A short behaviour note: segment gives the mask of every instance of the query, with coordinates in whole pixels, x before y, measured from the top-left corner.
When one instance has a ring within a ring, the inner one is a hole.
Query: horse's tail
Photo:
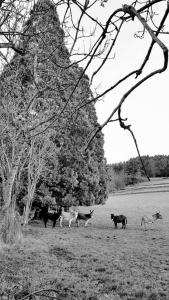
[[[126,224],[127,226],[127,216],[125,219]]]

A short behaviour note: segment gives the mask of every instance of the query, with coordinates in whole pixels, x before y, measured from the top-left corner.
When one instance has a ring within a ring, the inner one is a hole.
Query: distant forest
[[[132,158],[126,162],[122,162],[113,164],[108,164],[107,169],[108,169],[109,185],[109,192],[112,192],[116,190],[123,189],[125,186],[133,184],[147,180],[142,166],[139,157],[135,157],[137,158]],[[146,155],[148,156],[142,156],[142,158],[147,174],[150,178],[153,177],[169,177],[169,156],[165,155],[160,155],[150,156]]]

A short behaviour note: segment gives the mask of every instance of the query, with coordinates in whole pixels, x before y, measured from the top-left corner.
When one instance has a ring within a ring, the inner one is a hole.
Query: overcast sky
[[[169,155],[169,143],[168,139],[169,123],[169,97],[168,93],[169,77],[169,69],[165,73],[157,75],[144,83],[128,97],[122,108],[122,117],[128,118],[127,124],[131,124],[131,128],[136,136],[141,155],[149,155],[164,154]],[[147,33],[144,39],[135,38],[134,35],[140,28],[140,22],[129,22],[124,25],[113,53],[116,57],[112,60],[109,60],[103,69],[95,78],[93,85],[93,91],[96,86],[97,91],[101,93],[125,75],[141,66],[151,41]],[[121,129],[116,121],[108,125],[103,129],[105,144],[105,156],[108,163],[112,163],[129,160],[129,158],[137,156],[135,145],[128,131]],[[96,108],[98,119],[101,124],[105,121],[115,106],[120,100],[123,95],[136,81],[134,77],[117,89],[105,96],[104,99],[96,104]],[[132,4],[131,0],[122,1],[120,0],[108,0],[104,8],[100,6],[94,8],[94,16],[106,20],[115,9],[119,8],[124,4]],[[144,76],[150,72],[163,65],[163,55],[158,46],[155,46],[151,58],[145,68]],[[160,9],[164,10],[167,1],[160,3]],[[164,42],[168,41],[169,35],[160,36]],[[87,72],[89,76],[93,73],[93,64]]]
[[[169,142],[168,138],[169,124],[169,94],[168,90],[169,82],[169,69],[165,73],[156,75],[141,86],[128,97],[122,109],[122,116],[128,120],[127,124],[131,124],[138,143],[141,155],[149,155],[164,154],[169,155]],[[100,84],[100,90],[113,84],[124,75],[140,66],[146,53],[150,43],[150,39],[147,34],[144,41],[134,37],[134,34],[139,28],[137,23],[131,22],[129,25],[128,23],[121,33],[121,36],[115,48],[115,59],[107,64],[102,73],[95,80],[95,85]],[[112,122],[104,128],[105,150],[105,154],[108,163],[118,162],[128,160],[129,158],[137,156],[136,148],[129,132],[120,128],[118,123]],[[114,106],[128,89],[136,80],[132,78],[115,91],[105,96],[104,100],[96,104],[97,115],[100,123],[104,121]],[[155,70],[163,65],[163,56],[159,47],[155,46],[152,57],[145,69],[145,75],[150,71]],[[104,16],[109,15],[113,9],[121,6],[124,1],[109,1],[106,7],[101,10]],[[169,35],[160,36],[164,42],[169,40]],[[131,3],[131,1],[125,1],[125,3]]]

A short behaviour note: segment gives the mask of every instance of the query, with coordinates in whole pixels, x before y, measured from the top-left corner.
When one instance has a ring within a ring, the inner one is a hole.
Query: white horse
[[[68,221],[69,227],[69,228],[71,227],[71,223],[72,221],[76,221],[78,214],[78,212],[76,211],[70,211],[68,212],[62,211],[62,213],[60,217],[60,227],[62,227],[62,224],[63,220],[66,221]]]
[[[162,214],[161,216],[160,212],[158,212],[156,213],[151,216],[144,215],[141,219],[141,225],[146,231],[147,227],[147,224],[150,224],[155,222],[156,220],[161,219],[162,219]]]

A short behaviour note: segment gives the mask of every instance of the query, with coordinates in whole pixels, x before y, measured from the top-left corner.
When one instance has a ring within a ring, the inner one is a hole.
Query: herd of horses
[[[156,213],[150,216],[144,215],[143,217],[142,215],[141,221],[141,225],[143,228],[143,229],[147,230],[148,223],[149,224],[151,224],[158,220],[162,219],[162,214],[161,216],[160,212],[156,212]],[[122,223],[122,229],[125,229],[127,224],[127,217],[123,215],[120,215],[116,216],[113,214],[111,214],[111,219],[114,223],[116,229],[117,228],[117,224],[120,223]]]
[[[39,218],[39,219],[43,220],[45,228],[47,227],[47,223],[50,219],[53,223],[53,229],[56,225],[56,222],[59,221],[59,224],[61,228],[62,226],[62,222],[67,220],[69,228],[71,227],[71,222],[76,222],[77,226],[79,226],[81,221],[85,222],[84,223],[85,228],[93,216],[94,212],[94,210],[90,210],[90,212],[85,214],[74,210],[66,212],[65,212],[63,207],[60,207],[53,211],[49,209],[48,205],[42,207],[39,211],[35,211],[34,217],[33,219]],[[162,219],[162,214],[161,216],[160,212],[157,212],[151,216],[144,215],[141,219],[141,225],[146,231],[148,224],[153,223],[158,220]],[[114,224],[115,229],[117,229],[118,222],[122,224],[122,229],[125,229],[127,224],[127,217],[124,215],[118,215],[110,214],[110,217]]]
[[[46,205],[39,211],[38,212],[38,218],[41,219],[43,220],[45,228],[47,227],[47,223],[49,219],[50,220],[53,222],[53,229],[55,226],[57,221],[59,221],[60,228],[61,226],[62,228],[62,223],[63,221],[67,221],[68,222],[68,226],[71,227],[71,225],[72,221],[76,222],[77,226],[79,226],[81,220],[85,222],[84,226],[88,226],[87,225],[89,221],[93,216],[94,212],[94,210],[90,210],[90,212],[86,214],[75,211],[73,211],[65,212],[63,207],[59,207],[56,211],[53,211],[49,210],[48,206]],[[36,213],[34,218],[37,218],[37,217]]]

